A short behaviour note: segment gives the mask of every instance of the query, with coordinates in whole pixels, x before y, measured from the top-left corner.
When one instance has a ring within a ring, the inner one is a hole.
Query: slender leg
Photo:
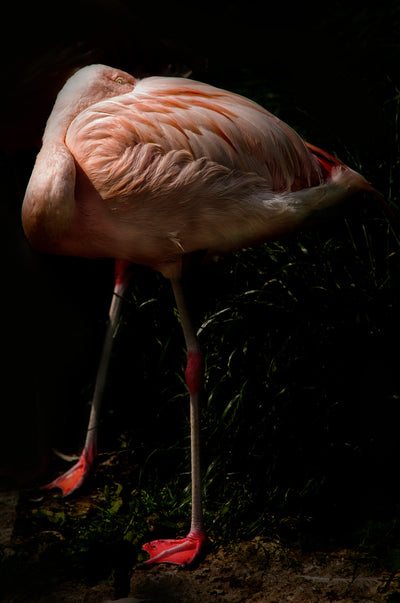
[[[205,548],[207,541],[203,520],[201,486],[200,451],[200,404],[203,375],[203,362],[198,340],[191,321],[187,307],[181,280],[171,280],[180,317],[188,354],[185,376],[190,395],[191,448],[192,501],[191,527],[186,539],[158,540],[143,545],[143,549],[151,555],[146,564],[162,563],[166,562],[182,565],[189,565],[199,558]]]
[[[109,311],[109,319],[107,327],[100,361],[97,374],[94,393],[86,439],[83,451],[78,461],[70,470],[42,488],[48,490],[55,488],[60,488],[65,496],[70,495],[81,487],[91,470],[97,455],[97,444],[100,412],[107,374],[114,338],[114,333],[120,315],[122,298],[129,283],[130,275],[130,263],[117,259],[115,270],[115,287]]]

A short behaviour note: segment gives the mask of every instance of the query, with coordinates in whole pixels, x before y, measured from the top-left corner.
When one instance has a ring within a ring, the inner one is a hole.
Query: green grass
[[[397,417],[398,381],[394,353],[399,327],[397,294],[399,245],[388,221],[377,206],[366,210],[364,215],[339,220],[316,231],[304,233],[284,243],[274,243],[242,251],[195,274],[192,285],[196,319],[203,313],[199,334],[206,358],[206,377],[202,419],[203,463],[206,521],[212,537],[217,540],[268,534],[272,527],[312,524],[317,532],[325,528],[329,537],[344,535],[352,523],[369,496],[369,485],[363,482],[363,474],[378,482],[382,478],[380,463],[388,462],[387,473],[397,448],[393,424]],[[159,285],[159,300],[139,304],[147,320],[133,319],[127,328],[126,341],[135,340],[140,352],[142,373],[138,375],[137,352],[117,350],[115,355],[127,357],[117,379],[122,391],[128,390],[125,363],[135,366],[130,410],[120,408],[124,425],[133,425],[124,434],[140,467],[138,487],[148,501],[152,514],[157,506],[161,523],[188,520],[190,500],[188,398],[183,378],[185,353],[169,290],[159,277],[151,276],[152,286]],[[137,298],[144,291],[138,283],[132,295]],[[392,487],[387,483],[388,497]]]
[[[350,545],[375,556],[392,571],[398,568],[399,505],[395,497],[399,382],[396,356],[393,350],[399,335],[399,243],[385,214],[373,203],[359,214],[339,219],[290,239],[241,251],[198,271],[192,278],[191,297],[207,364],[202,419],[202,452],[206,527],[216,547],[252,537],[279,538],[308,547],[340,547]],[[168,283],[154,273],[138,267],[119,330],[107,394],[99,469],[83,497],[64,502],[50,499],[42,504],[23,499],[16,536],[22,547],[16,557],[3,563],[5,585],[21,565],[28,574],[39,560],[43,568],[63,567],[63,579],[80,576],[86,580],[109,579],[122,588],[132,567],[145,558],[140,546],[151,538],[183,536],[190,525],[190,452],[188,396],[183,377],[185,350]]]
[[[192,274],[190,288],[193,310],[206,360],[205,394],[202,412],[203,469],[206,521],[211,537],[218,542],[278,532],[282,537],[373,547],[370,522],[383,513],[386,532],[399,535],[395,518],[398,510],[393,473],[398,452],[399,382],[396,353],[400,331],[399,308],[399,237],[396,225],[377,200],[365,200],[357,208],[290,239],[239,251]],[[156,517],[161,527],[178,525],[182,535],[188,527],[190,504],[188,397],[184,380],[185,351],[169,285],[159,276],[138,267],[117,342],[110,384],[105,445],[115,447],[122,424],[124,443],[140,468],[134,480],[136,502],[128,503],[126,521],[132,534],[132,521],[142,522],[141,517]],[[387,154],[378,165],[342,149],[341,159],[366,175],[382,193],[396,214],[399,204],[399,138],[395,130]],[[397,123],[399,110],[399,92],[388,83],[390,97],[382,110]]]

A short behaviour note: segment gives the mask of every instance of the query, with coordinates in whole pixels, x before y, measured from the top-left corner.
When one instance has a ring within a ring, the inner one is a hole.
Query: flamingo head
[[[68,79],[59,93],[48,121],[44,139],[45,140],[47,133],[53,133],[53,125],[62,123],[65,129],[78,114],[90,106],[105,99],[128,93],[135,87],[137,80],[132,76],[124,71],[100,64],[94,64],[81,68]]]

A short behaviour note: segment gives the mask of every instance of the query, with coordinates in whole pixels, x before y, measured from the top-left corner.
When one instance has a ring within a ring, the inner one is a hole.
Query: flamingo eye
[[[122,85],[127,83],[125,79],[123,77],[119,76],[115,79],[115,82]]]

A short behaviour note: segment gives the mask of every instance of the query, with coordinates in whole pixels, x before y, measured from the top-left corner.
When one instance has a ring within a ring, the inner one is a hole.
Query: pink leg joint
[[[193,351],[189,350],[187,356],[187,363],[185,373],[185,377],[188,388],[191,395],[195,394],[201,389],[203,377],[203,359],[202,355],[200,351]]]
[[[129,280],[130,272],[132,268],[132,265],[130,261],[115,259],[115,284],[118,285],[124,284],[125,281]]]

